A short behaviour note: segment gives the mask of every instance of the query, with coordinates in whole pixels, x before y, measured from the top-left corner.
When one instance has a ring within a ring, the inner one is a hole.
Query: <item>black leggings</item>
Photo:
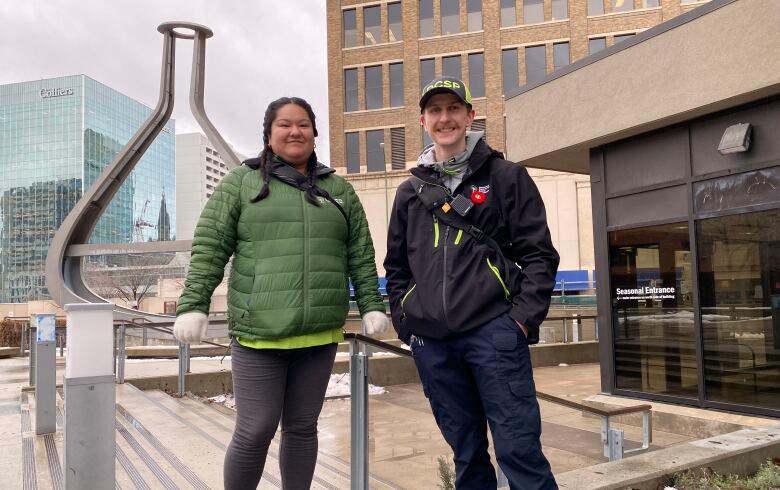
[[[296,349],[255,349],[244,347],[234,341],[232,347],[232,373],[237,415],[235,430],[227,450],[224,465],[224,485],[227,490],[256,489],[262,475],[269,447],[281,419],[281,438],[279,456],[282,484],[285,490],[309,489],[311,484],[318,452],[317,421],[321,411],[338,344]]]

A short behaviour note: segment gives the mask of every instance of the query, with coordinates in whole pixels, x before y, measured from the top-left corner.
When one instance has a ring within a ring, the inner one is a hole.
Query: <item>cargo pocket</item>
[[[492,333],[492,341],[495,352],[496,372],[498,379],[507,380],[517,378],[518,374],[518,351],[517,353],[518,344],[517,333],[509,331],[500,331]]]
[[[535,385],[533,379],[527,379],[523,380],[512,380],[507,383],[509,390],[508,390],[512,398],[511,403],[513,407],[511,410],[513,421],[508,421],[505,425],[507,436],[514,439],[519,440],[537,441],[541,434],[541,420],[539,408],[536,396]]]

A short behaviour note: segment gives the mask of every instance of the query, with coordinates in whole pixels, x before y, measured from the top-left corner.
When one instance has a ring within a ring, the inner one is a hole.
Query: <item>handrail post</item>
[[[610,449],[609,460],[611,461],[622,460],[624,456],[624,431],[621,429],[610,429],[609,434],[609,451]]]
[[[26,346],[26,342],[27,328],[24,322],[21,326],[20,345],[20,357],[21,357],[25,356]]]
[[[368,490],[368,484],[368,362],[368,358],[360,349],[358,342],[353,340],[350,344],[350,349],[351,431],[351,457],[350,461],[351,471],[351,490]]]
[[[30,325],[28,329],[29,336],[28,340],[29,344],[29,349],[30,353],[29,358],[29,386],[35,386],[35,380],[36,372],[35,372],[37,360],[36,359],[37,355],[36,328]]]
[[[125,370],[126,348],[126,340],[125,338],[126,326],[124,322],[119,324],[118,335],[118,345],[117,378],[117,383],[123,384],[125,380]]]
[[[601,422],[602,422],[601,435],[601,440],[603,448],[603,454],[606,458],[610,456],[610,442],[609,438],[610,430],[610,416],[603,416]]]
[[[189,372],[189,356],[190,344],[182,342],[178,342],[179,349],[178,376],[178,392],[179,396],[184,396],[186,385],[186,373]]]

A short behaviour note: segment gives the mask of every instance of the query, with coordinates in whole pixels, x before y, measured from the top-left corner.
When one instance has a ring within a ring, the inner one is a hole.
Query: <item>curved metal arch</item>
[[[240,165],[239,159],[218,132],[205,113],[204,103],[205,43],[214,34],[207,26],[186,22],[166,22],[157,27],[164,37],[160,93],[156,107],[144,123],[76,204],[58,229],[49,247],[45,267],[45,273],[48,289],[54,301],[61,306],[70,303],[106,303],[107,301],[89,288],[82,277],[82,261],[84,254],[76,250],[86,244],[103,212],[130,173],[170,118],[174,103],[175,45],[176,39],[194,39],[190,95],[190,106],[194,116],[209,139],[229,166],[234,167]],[[115,318],[144,318],[151,322],[170,321],[172,316],[147,313],[116,305],[114,311]],[[154,247],[156,252],[190,250],[188,242],[182,241],[160,242]],[[121,244],[121,248],[126,251],[149,249],[147,244]],[[99,246],[108,249],[117,248],[117,244]],[[191,30],[192,34],[179,31],[182,29]]]

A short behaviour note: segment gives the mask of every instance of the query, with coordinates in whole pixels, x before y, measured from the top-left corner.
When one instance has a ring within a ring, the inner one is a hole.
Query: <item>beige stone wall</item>
[[[561,257],[560,270],[592,270],[594,266],[592,223],[590,203],[590,183],[586,176],[534,169],[528,169],[539,189],[544,201],[553,242]],[[405,170],[386,173],[377,172],[358,175],[351,174],[345,176],[355,189],[365,209],[375,249],[377,269],[380,276],[384,275],[383,261],[386,253],[387,229],[389,218],[385,210],[391,212],[396,189],[409,175]]]
[[[610,1],[605,0],[605,15],[587,16],[587,0],[568,0],[569,19],[552,21],[552,0],[544,0],[545,23],[500,27],[500,0],[482,0],[483,30],[419,39],[418,2],[404,0],[401,4],[404,41],[365,46],[362,37],[362,6],[382,5],[382,32],[387,29],[386,1],[327,0],[328,63],[331,164],[343,175],[346,171],[345,132],[359,132],[361,163],[366,161],[365,130],[385,129],[385,162],[390,163],[389,127],[405,127],[405,157],[407,168],[414,165],[422,144],[418,105],[420,81],[419,64],[421,59],[434,58],[437,74],[441,74],[441,57],[461,53],[462,78],[469,80],[467,53],[484,52],[486,97],[474,100],[477,117],[485,117],[488,144],[504,152],[507,140],[514,142],[519,138],[527,145],[534,145],[535,132],[527,135],[505,134],[505,106],[502,81],[501,54],[503,48],[518,48],[519,83],[525,83],[525,45],[546,45],[547,71],[553,71],[552,44],[568,40],[572,63],[588,55],[588,39],[594,37],[605,37],[609,46],[614,42],[614,35],[642,31],[691,9],[700,4],[680,5],[680,0],[662,0],[658,8],[642,9],[643,0],[634,0],[635,11],[610,14]],[[553,175],[547,172],[535,176],[546,204],[551,231],[562,258],[561,269],[593,269],[592,225],[589,182],[578,175]],[[380,273],[386,238],[386,207],[391,207],[394,190],[402,179],[399,175],[367,174],[363,163],[360,175],[349,175],[365,207],[376,249]],[[364,67],[383,65],[383,94],[386,108],[345,113],[343,75],[344,68],[358,68],[358,107],[364,107]],[[390,108],[388,63],[404,62],[404,106]],[[358,46],[342,49],[342,10],[356,7]],[[568,111],[570,107],[556,107],[556,100],[546,100],[543,106],[523,113],[528,126],[533,126],[551,110]],[[440,2],[434,1],[434,31],[438,32],[440,25]],[[466,30],[466,0],[461,0],[461,32]],[[522,22],[522,1],[517,0],[517,21]],[[513,153],[508,156],[514,161],[523,160],[525,153]],[[510,125],[510,131],[519,131],[518,126]],[[605,91],[611,85],[602,80]],[[574,93],[586,95],[575,87]],[[545,136],[555,139],[556,133]]]

